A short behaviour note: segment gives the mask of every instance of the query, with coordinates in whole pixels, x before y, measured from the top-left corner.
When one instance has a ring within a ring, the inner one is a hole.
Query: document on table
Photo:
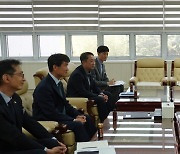
[[[115,84],[113,85],[108,85],[111,86],[115,86],[124,85],[126,83],[123,81],[115,81]]]
[[[114,148],[113,147],[109,147],[108,144],[107,140],[102,140],[104,141],[99,141],[83,142],[78,142],[77,145],[77,151],[76,149],[75,154],[114,154],[116,153]]]

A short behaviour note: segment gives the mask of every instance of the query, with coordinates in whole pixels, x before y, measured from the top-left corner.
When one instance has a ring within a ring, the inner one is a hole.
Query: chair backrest
[[[22,100],[22,104],[27,113],[31,116],[32,116],[32,105],[33,101],[32,94],[30,93],[28,93],[28,83],[26,80],[21,90],[16,91],[16,93],[20,96]]]
[[[176,77],[177,80],[180,81],[180,58],[175,59],[173,62],[172,60],[171,69],[171,77]]]
[[[43,67],[45,68],[42,68],[36,71],[37,72],[33,75],[35,83],[35,86],[37,86],[42,79],[47,76],[48,72],[49,72],[48,67]],[[69,69],[66,75],[66,77],[62,78],[61,81],[63,84],[64,90],[66,94],[67,88],[67,82],[69,78],[69,77],[71,74],[75,69],[77,67],[74,63],[70,62],[68,65],[68,69]]]
[[[152,82],[159,82],[161,81],[163,77],[167,77],[167,66],[166,61],[162,60],[164,59],[158,58],[146,58],[142,59],[138,59],[136,62],[135,60],[135,69],[134,76],[138,77],[138,81],[143,82],[141,81]]]

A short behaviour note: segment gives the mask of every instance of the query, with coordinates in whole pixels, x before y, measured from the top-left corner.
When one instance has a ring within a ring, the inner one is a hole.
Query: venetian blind
[[[1,0],[0,3],[0,31],[32,31],[33,29],[32,9],[32,4],[31,0],[19,1],[13,0],[15,1],[6,0],[6,1]]]
[[[84,30],[82,31],[90,30],[94,31],[98,30],[98,0],[34,0],[33,2],[33,6],[34,26],[34,30],[36,31],[40,31],[49,30],[47,31],[56,30],[66,30],[64,31],[71,30]]]
[[[20,31],[24,32],[33,31],[70,31],[111,31],[133,31],[131,32],[140,31],[144,32],[148,31],[152,32],[157,31],[159,32],[164,31],[180,31],[180,0],[0,0],[0,31]]]
[[[180,0],[164,0],[164,22],[165,30],[168,31],[179,31],[180,29]]]
[[[99,0],[99,20],[100,31],[159,31],[163,30],[163,0]]]

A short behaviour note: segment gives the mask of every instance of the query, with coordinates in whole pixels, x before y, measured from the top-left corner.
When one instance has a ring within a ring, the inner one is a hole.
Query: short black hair
[[[53,70],[53,65],[60,66],[62,66],[60,65],[64,62],[70,62],[70,60],[68,56],[64,54],[55,54],[51,55],[48,59],[48,67],[50,72],[54,71]]]
[[[100,46],[97,48],[97,52],[100,53],[105,52],[109,52],[109,48],[106,46]]]
[[[81,64],[82,62],[87,60],[89,55],[95,56],[94,55],[94,54],[90,52],[85,52],[80,55],[80,58]]]
[[[21,65],[21,62],[19,60],[13,59],[6,59],[1,61],[0,62],[0,86],[2,83],[2,77],[4,74],[8,74],[13,75],[14,72],[16,71],[14,67],[19,66],[17,65]]]

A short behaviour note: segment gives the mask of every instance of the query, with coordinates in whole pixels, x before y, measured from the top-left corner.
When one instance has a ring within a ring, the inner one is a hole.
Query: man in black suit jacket
[[[76,141],[89,141],[92,137],[95,134],[96,130],[95,126],[92,121],[88,115],[83,115],[76,109],[72,107],[66,99],[64,92],[64,90],[61,86],[63,85],[59,79],[66,76],[68,69],[69,57],[63,54],[53,54],[55,55],[51,55],[48,59],[48,63],[49,73],[38,85],[35,90],[33,94],[34,99],[33,108],[33,117],[37,120],[50,120],[60,122],[66,124],[68,129],[72,130],[75,133]]]
[[[94,100],[97,105],[98,109],[99,117],[101,122],[103,122],[107,117],[110,111],[114,108],[114,103],[116,103],[112,101],[112,97],[110,93],[104,91],[104,92],[101,91],[96,84],[91,74],[91,70],[94,69],[95,64],[94,55],[90,52],[84,52],[86,53],[82,53],[80,57],[81,63],[83,65],[81,65],[75,69],[73,73],[71,75],[68,81],[67,91],[67,95],[71,97],[86,97],[86,98]]]
[[[107,60],[109,51],[109,48],[106,46],[100,46],[97,48],[97,52],[98,56],[95,60],[95,67],[91,72],[93,76],[96,83],[100,89],[108,91],[113,95],[114,101],[116,101],[120,98],[119,97],[120,92],[124,91],[124,87],[123,85],[119,85],[113,86],[115,84],[115,80],[113,79],[109,80],[108,75],[107,77],[105,66],[103,62]]]
[[[11,59],[0,61],[0,120],[1,124],[0,129],[0,153],[3,154],[65,154],[66,148],[63,144],[58,142],[50,133],[36,121],[29,117],[25,111],[22,106],[22,101],[18,95],[14,92],[21,89],[23,85],[25,80],[24,75],[20,66],[21,63],[17,60]],[[26,135],[22,133],[22,126],[33,135],[37,138],[37,140],[29,139]]]

